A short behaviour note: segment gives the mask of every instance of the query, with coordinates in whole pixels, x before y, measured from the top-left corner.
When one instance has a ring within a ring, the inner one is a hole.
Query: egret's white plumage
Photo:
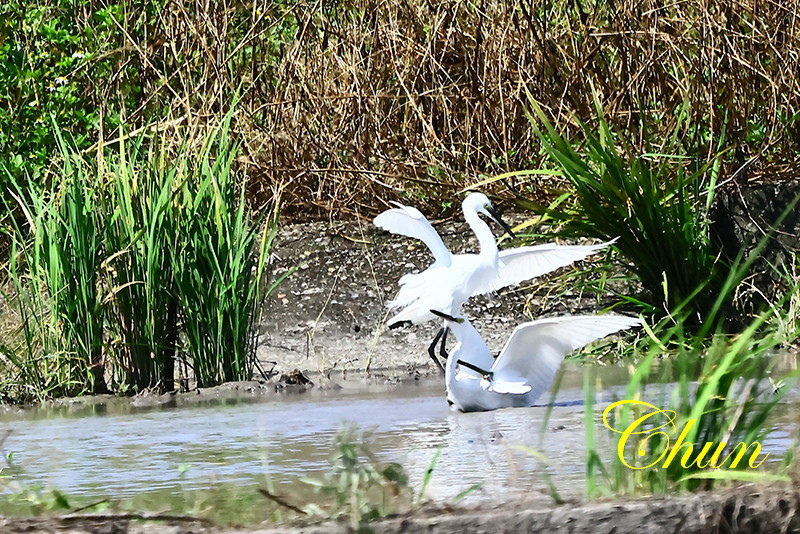
[[[462,306],[470,297],[495,291],[507,286],[537,277],[582,259],[614,242],[591,245],[565,245],[549,244],[513,248],[499,251],[492,230],[478,215],[482,212],[507,228],[491,205],[489,199],[483,193],[470,193],[462,203],[463,216],[479,241],[480,254],[451,254],[434,228],[419,210],[401,204],[378,215],[374,221],[375,225],[390,232],[422,240],[432,252],[435,260],[431,266],[419,273],[405,275],[399,280],[400,289],[395,299],[388,303],[389,308],[401,310],[387,321],[388,327],[406,321],[417,324],[434,319],[431,308],[449,315],[458,315]]]
[[[392,201],[391,203],[397,207],[384,211],[374,219],[374,224],[379,227],[390,232],[423,241],[433,254],[435,261],[431,266],[449,266],[451,262],[451,254],[443,242],[440,236],[425,217],[418,209]]]
[[[570,316],[541,319],[519,325],[513,332],[496,360],[492,358],[489,348],[475,328],[464,317],[449,321],[449,326],[458,342],[448,357],[445,374],[448,399],[461,411],[486,411],[500,408],[531,406],[550,386],[566,354],[596,340],[615,332],[642,324],[640,319],[619,316],[599,315],[595,316]]]

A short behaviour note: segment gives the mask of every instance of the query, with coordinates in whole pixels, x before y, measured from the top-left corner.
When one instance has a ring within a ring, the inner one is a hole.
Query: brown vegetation
[[[613,123],[641,135],[639,109],[667,133],[682,102],[689,101],[690,122],[697,130],[686,140],[698,144],[687,149],[701,153],[714,150],[724,128],[731,142],[740,143],[760,127],[764,137],[752,148],[741,146],[730,162],[734,168],[753,156],[774,164],[771,154],[752,153],[770,149],[787,155],[796,153],[800,136],[796,120],[785,126],[782,121],[800,111],[800,35],[796,11],[778,3],[715,0],[707,3],[615,2],[580,3],[522,2],[363,2],[328,9],[309,8],[277,71],[275,87],[258,98],[265,136],[255,138],[251,148],[265,176],[293,182],[298,196],[324,208],[371,209],[375,198],[411,194],[434,205],[480,177],[539,165],[539,144],[525,115],[526,89],[562,122],[592,118],[591,94],[596,89]],[[506,180],[508,188],[530,198],[543,192],[542,183]]]
[[[613,125],[642,137],[641,116],[649,118],[655,133],[668,132],[685,101],[692,128],[686,133],[687,151],[699,155],[715,151],[722,136],[733,149],[727,162],[729,174],[744,165],[772,171],[796,159],[800,142],[800,31],[797,2],[767,2],[751,0],[664,3],[652,1],[554,3],[540,0],[506,2],[358,1],[333,3],[303,2],[289,6],[276,3],[246,9],[237,4],[173,3],[159,15],[149,42],[137,42],[134,35],[120,62],[136,61],[145,81],[142,110],[155,100],[172,101],[174,114],[195,118],[218,113],[241,87],[244,102],[237,127],[244,132],[254,176],[253,190],[270,193],[275,183],[286,184],[291,213],[306,216],[333,210],[365,214],[382,207],[380,199],[409,196],[437,211],[449,207],[453,193],[485,176],[534,167],[540,163],[539,144],[526,117],[527,89],[562,124],[593,118],[591,95],[596,90]],[[529,198],[540,198],[552,184],[518,178],[504,181],[505,189]]]
[[[683,2],[580,0],[574,3],[533,0],[467,2],[420,0],[353,0],[342,2],[200,2],[180,0],[150,4],[143,10],[114,6],[117,31],[85,67],[96,84],[89,99],[108,117],[120,111],[129,131],[156,120],[175,129],[205,123],[220,115],[239,94],[241,102],[236,128],[242,132],[255,196],[271,196],[278,184],[286,187],[287,212],[299,217],[320,216],[331,210],[365,215],[383,207],[383,199],[404,197],[439,214],[453,206],[453,193],[485,177],[541,165],[540,145],[525,114],[528,90],[562,126],[593,119],[592,92],[596,92],[613,127],[633,139],[643,139],[643,116],[654,138],[672,129],[680,113],[688,114],[691,127],[682,133],[688,154],[705,155],[730,146],[725,170],[779,170],[796,161],[800,144],[800,35],[798,1],[726,0]],[[519,176],[494,187],[534,201],[546,198],[555,182]],[[101,5],[91,2],[75,13],[75,24],[84,31],[95,25]],[[109,143],[116,135],[107,123],[98,140]]]

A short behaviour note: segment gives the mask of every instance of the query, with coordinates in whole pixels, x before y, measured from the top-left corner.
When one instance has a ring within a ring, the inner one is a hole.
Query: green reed
[[[102,392],[133,393],[149,389],[172,391],[177,362],[181,360],[193,369],[197,386],[205,387],[226,381],[252,379],[257,331],[263,302],[278,282],[268,284],[268,258],[277,230],[278,195],[255,215],[244,199],[244,169],[236,163],[237,146],[229,137],[230,115],[208,133],[192,128],[179,144],[150,134],[117,139],[112,146],[88,157],[62,141],[60,158],[63,163],[54,171],[47,189],[12,187],[5,202],[6,214],[15,210],[25,215],[22,219],[10,217],[11,256],[4,268],[12,289],[6,297],[19,328],[0,339],[5,365],[1,396],[15,400]]]
[[[102,259],[102,243],[98,234],[102,224],[99,218],[100,198],[85,164],[79,157],[64,157],[54,177],[56,182],[52,188],[44,189],[31,185],[23,189],[9,174],[10,189],[7,194],[17,203],[15,207],[6,199],[5,208],[10,211],[16,207],[24,214],[24,223],[13,222],[11,258],[6,266],[6,272],[14,289],[16,306],[23,320],[22,343],[8,348],[20,380],[12,379],[18,388],[45,391],[54,396],[104,392],[106,388],[103,373],[103,325],[98,280]],[[59,146],[66,151],[64,140],[59,140]]]
[[[581,123],[580,150],[558,133],[536,102],[532,100],[534,115],[531,119],[537,128],[543,149],[572,187],[571,194],[548,208],[546,214],[561,236],[572,237],[620,238],[615,245],[623,259],[624,266],[634,273],[648,294],[647,308],[670,312],[680,306],[692,310],[687,320],[704,323],[728,272],[709,236],[709,215],[720,162],[719,155],[703,165],[690,158],[682,157],[681,139],[688,127],[683,109],[676,110],[678,120],[670,138],[658,147],[648,144],[646,153],[627,156],[631,146],[610,129],[597,102],[597,130]]]
[[[648,431],[630,438],[627,449],[608,452],[611,469],[590,461],[587,467],[605,479],[607,489],[617,494],[661,493],[679,490],[709,489],[722,480],[766,481],[786,479],[783,474],[758,463],[767,452],[754,456],[756,442],[761,444],[771,429],[771,414],[788,390],[792,376],[773,381],[771,373],[778,373],[776,353],[798,337],[797,327],[788,315],[793,313],[800,286],[797,282],[768,309],[752,319],[741,332],[733,335],[724,332],[717,316],[723,314],[728,296],[760,252],[764,240],[748,258],[735,260],[699,333],[692,322],[687,323],[685,314],[665,318],[652,328],[647,327],[648,334],[632,349],[641,355],[631,373],[625,399],[646,401],[658,409],[672,411],[644,421],[640,429]],[[619,431],[653,410],[647,407],[632,404],[620,406],[610,414],[610,425]],[[683,429],[687,429],[682,446],[669,463],[668,447],[675,447]],[[593,397],[587,401],[586,412],[595,414]],[[733,465],[738,452],[747,446],[740,464]],[[615,444],[622,435],[608,430]],[[706,455],[698,455],[708,443]],[[589,449],[594,451],[593,440],[589,439]],[[714,454],[721,445],[720,453],[714,461]]]
[[[765,317],[761,316],[736,337],[719,333],[703,344],[687,336],[683,326],[678,325],[661,332],[661,341],[652,343],[630,379],[626,399],[645,399],[658,409],[671,410],[673,421],[664,415],[650,419],[641,427],[652,430],[658,425],[669,423],[658,432],[646,433],[629,440],[621,458],[618,451],[608,452],[612,468],[606,476],[607,485],[613,492],[627,494],[672,492],[676,490],[710,489],[719,480],[769,480],[783,477],[758,464],[767,454],[763,451],[751,462],[756,443],[762,443],[770,429],[770,414],[786,392],[786,387],[776,390],[768,379],[774,363],[771,353],[783,340],[761,331]],[[624,405],[614,411],[609,419],[611,425],[619,431],[653,410],[635,405]],[[672,391],[647,399],[645,393],[657,390],[657,386],[646,386],[650,373],[661,376],[660,381],[675,380]],[[665,464],[683,429],[687,430],[683,443],[669,465]],[[747,447],[740,463],[732,465],[739,451],[739,447]],[[670,343],[668,359],[657,365],[665,356],[663,341]],[[614,433],[612,437],[615,443],[622,435]],[[723,451],[713,460],[718,447]],[[706,454],[698,455],[707,446]]]
[[[106,311],[110,336],[114,344],[114,380],[117,388],[135,391],[156,387],[166,391],[172,391],[179,327],[179,296],[175,290],[173,265],[175,253],[179,253],[181,230],[178,219],[178,208],[172,200],[179,186],[177,162],[186,157],[184,150],[175,160],[170,161],[168,148],[157,140],[146,148],[143,137],[130,142],[120,140],[117,149],[100,162],[100,171],[110,178],[107,188],[104,233],[107,256],[108,287],[113,288],[108,297]]]
[[[277,230],[277,206],[275,202],[254,215],[247,207],[241,182],[244,178],[232,168],[238,149],[229,136],[229,119],[220,128],[210,134],[198,164],[190,169],[193,186],[182,189],[180,222],[186,239],[181,242],[181,252],[173,257],[177,291],[180,295],[184,322],[183,329],[198,385],[205,386],[252,376],[254,361],[256,324],[260,319],[262,304],[274,286],[267,286],[266,268],[269,252]]]

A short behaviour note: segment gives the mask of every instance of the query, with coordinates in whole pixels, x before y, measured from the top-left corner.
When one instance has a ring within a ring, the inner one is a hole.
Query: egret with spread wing
[[[384,230],[423,241],[431,251],[435,261],[423,272],[405,275],[399,280],[400,289],[395,299],[387,303],[390,309],[399,311],[386,322],[391,329],[405,322],[419,324],[437,318],[429,311],[434,309],[453,316],[460,314],[461,307],[472,296],[494,292],[504,287],[537,277],[582,259],[614,242],[591,245],[558,245],[553,243],[535,246],[519,247],[499,251],[492,231],[479,215],[483,214],[500,224],[510,235],[514,235],[509,226],[504,222],[483,193],[471,193],[461,202],[464,218],[478,239],[481,251],[477,254],[451,254],[436,231],[420,211],[415,208],[396,203],[396,207],[383,212],[375,218],[374,224]],[[440,354],[444,357],[444,346],[447,333],[447,323],[438,332],[428,350],[431,357],[443,371],[442,366],[435,354],[436,344],[441,340]]]
[[[445,377],[448,399],[461,411],[487,411],[500,408],[531,406],[550,387],[566,354],[596,340],[618,331],[641,325],[641,319],[619,316],[604,315],[588,316],[567,316],[541,319],[519,325],[513,332],[497,358],[493,359],[487,345],[475,328],[464,317],[454,317],[431,309],[432,314],[445,318],[458,341],[446,363]]]

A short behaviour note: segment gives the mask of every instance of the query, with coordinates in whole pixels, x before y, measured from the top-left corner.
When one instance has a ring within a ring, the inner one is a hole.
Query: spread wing
[[[583,259],[615,242],[615,240],[594,245],[559,245],[554,243],[532,246],[511,248],[499,252],[498,275],[472,295],[487,293],[537,277]]]
[[[531,403],[549,388],[566,354],[587,344],[617,331],[640,325],[641,319],[621,316],[598,315],[596,316],[571,316],[542,319],[522,324],[514,330],[493,366],[494,380],[501,382],[519,383],[523,377],[531,388],[529,395]]]
[[[421,212],[415,208],[394,202],[397,207],[385,211],[378,215],[373,221],[376,226],[390,232],[423,241],[431,251],[435,259],[435,266],[449,266],[451,262],[451,255],[444,244],[440,236]]]

